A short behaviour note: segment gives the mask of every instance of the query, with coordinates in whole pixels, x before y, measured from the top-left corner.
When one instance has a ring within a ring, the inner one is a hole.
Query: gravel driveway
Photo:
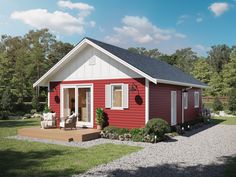
[[[101,165],[92,169],[86,173],[79,175],[74,176],[94,176],[98,177],[103,176],[107,176],[111,177],[115,176],[126,177],[130,176],[151,177],[215,177],[220,176],[224,168],[224,164],[228,162],[231,158],[231,157],[236,155],[236,125],[216,125],[212,127],[204,127],[204,128],[189,132],[186,136],[179,136],[171,141],[154,144],[143,144],[144,149],[138,152],[129,155],[107,164]]]

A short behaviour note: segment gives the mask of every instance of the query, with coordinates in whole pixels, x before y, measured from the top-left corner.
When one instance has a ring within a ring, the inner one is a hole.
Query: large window
[[[183,94],[183,103],[184,109],[188,109],[188,94],[189,93],[185,92]]]
[[[199,92],[194,92],[194,106],[195,108],[199,108]]]
[[[112,85],[112,108],[122,108],[122,85]]]

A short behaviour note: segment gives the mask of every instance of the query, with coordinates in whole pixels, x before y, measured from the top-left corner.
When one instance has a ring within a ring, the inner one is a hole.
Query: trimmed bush
[[[146,125],[145,129],[145,133],[148,135],[153,135],[155,136],[156,134],[157,139],[163,139],[165,134],[165,133],[169,133],[171,130],[171,129],[168,123],[164,120],[160,118],[152,118],[154,119],[149,120]]]
[[[215,97],[213,101],[213,105],[212,106],[214,111],[219,111],[223,110],[223,105],[219,98],[217,97]]]

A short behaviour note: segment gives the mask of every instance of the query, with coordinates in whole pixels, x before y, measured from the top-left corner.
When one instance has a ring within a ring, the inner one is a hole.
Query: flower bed
[[[155,143],[161,141],[162,141],[166,138],[165,134],[170,132],[170,127],[166,121],[162,119],[158,118],[154,118],[154,119],[149,120],[145,127],[146,128],[137,128],[129,130],[124,128],[120,128],[111,126],[105,127],[101,133],[101,137],[104,138],[111,139],[115,139],[123,141],[127,141],[144,142]]]

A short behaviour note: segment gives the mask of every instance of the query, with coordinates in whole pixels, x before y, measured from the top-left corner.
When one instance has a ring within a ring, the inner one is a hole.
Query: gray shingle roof
[[[156,59],[137,54],[134,53],[122,48],[112,45],[90,38],[86,37],[89,40],[116,56],[128,63],[152,77],[158,79],[168,80],[169,81],[180,82],[197,85],[203,86],[207,86],[207,85],[194,78],[190,75],[185,73],[181,70],[163,61]]]

